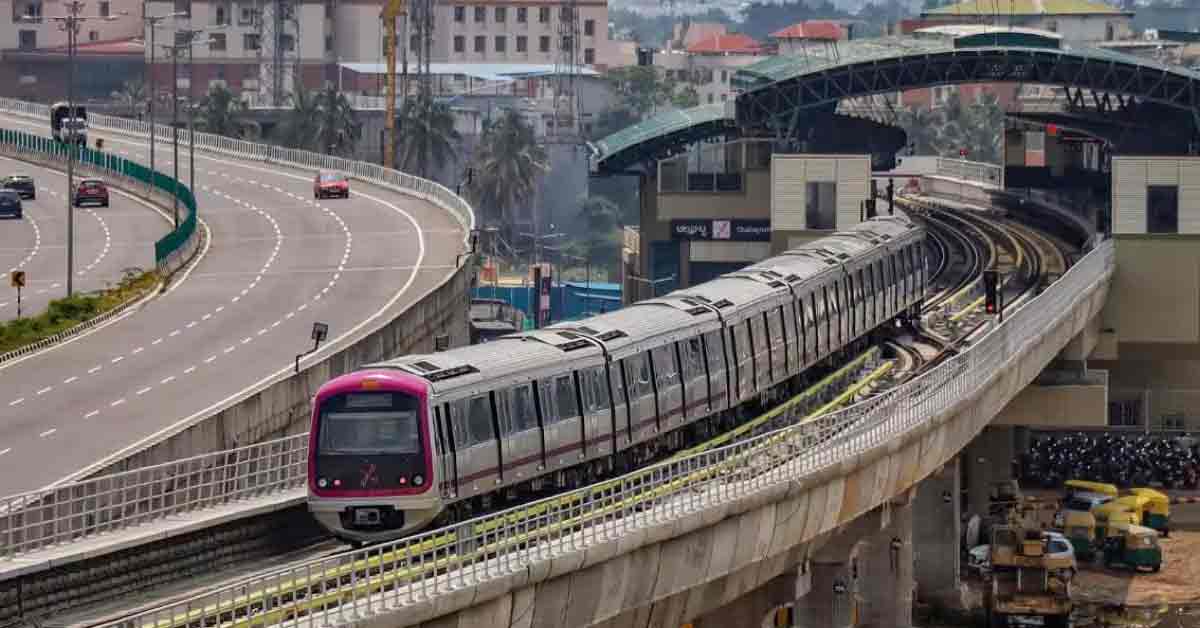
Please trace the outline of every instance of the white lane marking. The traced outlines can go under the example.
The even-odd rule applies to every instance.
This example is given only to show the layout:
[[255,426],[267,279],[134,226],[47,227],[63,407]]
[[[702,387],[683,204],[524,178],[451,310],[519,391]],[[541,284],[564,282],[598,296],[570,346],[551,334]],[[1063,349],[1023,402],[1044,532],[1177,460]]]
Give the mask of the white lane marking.
[[270,327],[273,328],[277,327],[281,324],[281,320],[277,320],[273,322]]
[[236,345],[231,345],[224,350],[225,355],[226,354],[230,353],[236,349]]
[[93,374],[98,371],[102,369],[102,368],[103,367],[98,365],[88,370],[88,374]]
[[169,337],[173,337],[178,336],[181,332],[181,331],[177,329],[175,330],[174,330],[168,334]]
[[290,319],[294,317],[296,315],[294,311],[290,312],[285,315],[285,319]]
[[163,342],[163,338],[159,337],[161,338],[158,338],[151,343],[153,345],[157,345]]
[[309,306],[306,304],[301,304],[297,309],[297,311],[304,311]]
[[77,275],[81,276],[89,272],[94,268],[106,257],[110,250],[112,241],[111,232],[105,220],[93,209],[89,208],[85,210],[99,222],[104,233],[104,242],[102,250],[96,258],[82,270],[77,271]]
[[26,398],[22,397],[12,401],[9,404],[9,406],[15,406],[20,404],[24,402]]
[[122,356],[117,356],[110,361],[114,364],[118,363],[124,359],[124,357]]
[[53,388],[52,386],[48,386],[41,389],[36,392],[36,395],[40,396],[46,393],[51,391]]
[[151,387],[144,387],[135,393],[139,396],[143,395],[151,390]]
[[165,378],[160,381],[160,384],[164,385],[169,383],[175,380],[176,376],[172,375]]
[[246,337],[241,341],[243,345],[244,344],[248,344],[253,339],[250,337]]
[[71,376],[63,381],[63,384],[69,384],[77,380],[79,378],[76,376]]
[[263,328],[258,331],[256,334],[260,336],[265,334],[268,333],[269,329],[267,328]]
[[99,414],[99,410],[94,410],[90,412],[84,415],[84,419],[90,418]]
[[215,308],[214,313],[219,313],[225,309],[225,308],[224,304]]
[[33,249],[15,266],[11,268],[8,272],[15,271],[27,266],[30,262],[39,252],[41,244],[41,234],[39,225],[37,221],[32,215],[25,213],[24,217],[32,227],[34,231],[34,235],[35,239]]
[[131,355],[136,355],[144,351],[144,347],[136,347],[131,353]]
[[52,428],[50,429],[45,431],[39,434],[39,437],[44,438],[45,438],[55,433],[57,430],[56,428]]
[[196,370],[196,366],[191,366],[189,367],[182,372],[185,374],[189,374],[195,371]]
[[125,399],[121,398],[111,403],[110,406],[114,407],[122,404],[125,403]]
[[214,360],[218,357],[214,355],[205,359],[203,363],[208,364],[214,361]]
[[186,326],[186,328],[190,329],[196,326],[197,325],[197,321],[190,321]]
[[202,321],[206,321],[212,317],[212,313],[205,313],[201,318]]
[[2,450],[0,450],[0,456],[2,456],[11,452],[13,450],[10,448],[6,448]]

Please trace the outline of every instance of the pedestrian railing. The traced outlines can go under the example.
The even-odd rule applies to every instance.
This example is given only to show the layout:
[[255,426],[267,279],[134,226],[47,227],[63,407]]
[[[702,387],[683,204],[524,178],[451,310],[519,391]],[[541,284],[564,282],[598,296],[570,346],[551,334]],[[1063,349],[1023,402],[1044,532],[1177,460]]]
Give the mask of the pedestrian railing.
[[307,464],[308,434],[300,434],[262,443],[170,462],[7,497],[0,500],[0,559],[17,558],[34,551],[120,530],[166,518],[304,486]]
[[[203,151],[225,154],[241,160],[275,163],[308,170],[335,170],[364,181],[395,189],[401,192],[426,199],[446,209],[463,226],[465,243],[475,224],[474,211],[467,202],[452,191],[436,182],[373,164],[299,149],[289,148],[195,131],[194,136],[196,148]],[[139,136],[149,136],[150,122],[101,114],[90,114],[88,118],[90,127]],[[0,111],[25,117],[43,120],[49,125],[49,108],[44,105],[0,97]],[[170,125],[157,124],[154,130],[160,141],[171,136],[173,129]],[[191,138],[187,129],[179,129],[179,143],[190,143]]]
[[155,242],[155,253],[156,265],[160,271],[173,266],[178,259],[192,249],[196,232],[197,219],[195,199],[190,189],[170,176],[156,172],[132,160],[91,148],[59,142],[47,137],[10,129],[0,129],[0,145],[29,157],[41,158],[64,163],[73,155],[82,172],[104,176],[120,177],[140,187],[156,190],[162,194],[178,198],[181,205],[187,209],[187,216],[172,231]]
[[107,625],[125,628],[169,628],[206,625],[259,626],[281,624],[314,628],[352,622],[374,613],[394,612],[417,603],[432,604],[440,597],[509,577],[516,572],[539,573],[532,566],[649,528],[688,519],[701,520],[701,513],[834,467],[899,438],[948,412],[995,412],[998,408],[957,408],[962,399],[982,392],[1065,320],[1113,274],[1113,243],[1105,241],[1042,293],[999,324],[968,349],[905,384],[843,410],[716,449],[650,466],[618,478],[446,528],[415,535],[392,543],[308,561],[210,590],[200,595],[129,616]]
[[1002,189],[1004,185],[1004,172],[1002,166],[994,164],[957,159],[937,158],[937,174],[944,176],[952,177],[967,181],[982,183]]

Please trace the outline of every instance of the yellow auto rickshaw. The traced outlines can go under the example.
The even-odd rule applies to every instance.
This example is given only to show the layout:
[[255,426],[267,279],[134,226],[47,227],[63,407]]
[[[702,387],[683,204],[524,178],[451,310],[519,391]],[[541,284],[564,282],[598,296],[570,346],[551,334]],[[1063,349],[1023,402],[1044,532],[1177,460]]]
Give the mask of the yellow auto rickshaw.
[[1119,491],[1117,487],[1112,484],[1078,480],[1067,480],[1064,484],[1065,500],[1070,500],[1073,493],[1080,492],[1086,492],[1107,495],[1115,499],[1119,496]]
[[1110,525],[1111,534],[1105,539],[1103,554],[1105,566],[1122,565],[1137,570],[1144,567],[1156,572],[1160,570],[1162,561],[1161,549],[1158,544],[1158,531],[1138,525],[1123,522]]
[[1170,499],[1165,493],[1149,488],[1132,488],[1129,493],[1147,499],[1146,504],[1142,512],[1143,525],[1156,530],[1165,536],[1169,536]]
[[1127,502],[1118,500],[1103,504],[1092,509],[1091,514],[1095,517],[1097,539],[1102,540],[1116,532],[1110,530],[1114,525],[1125,524],[1133,524],[1137,525],[1141,523],[1140,512]]
[[1073,546],[1076,556],[1081,559],[1088,560],[1093,554],[1097,545],[1096,530],[1096,520],[1093,514],[1088,512],[1070,511],[1065,514],[1064,534]]

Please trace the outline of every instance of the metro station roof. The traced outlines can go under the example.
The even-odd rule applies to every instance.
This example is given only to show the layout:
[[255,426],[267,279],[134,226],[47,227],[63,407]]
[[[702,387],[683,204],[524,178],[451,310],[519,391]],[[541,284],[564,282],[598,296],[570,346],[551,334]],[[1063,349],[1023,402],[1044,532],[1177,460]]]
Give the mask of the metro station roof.
[[706,104],[686,109],[673,110],[656,115],[588,145],[592,149],[594,169],[612,172],[619,171],[645,158],[655,158],[680,146],[727,131],[732,125],[732,112],[726,109],[731,103]]

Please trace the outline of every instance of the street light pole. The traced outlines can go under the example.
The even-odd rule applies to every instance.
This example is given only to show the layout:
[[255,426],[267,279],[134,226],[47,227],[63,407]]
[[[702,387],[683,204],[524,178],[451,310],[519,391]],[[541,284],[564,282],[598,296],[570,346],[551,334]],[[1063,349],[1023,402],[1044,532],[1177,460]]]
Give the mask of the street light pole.
[[193,39],[194,35],[189,34],[188,43],[188,72],[189,84],[188,88],[189,142],[189,189],[195,194],[194,119],[195,121],[194,84],[194,76],[193,55],[194,43]]
[[[178,64],[179,50],[176,41],[176,45],[172,47],[172,68],[173,72],[172,93],[173,102],[172,123],[173,149],[173,164],[175,185],[179,182],[178,125]],[[179,224],[178,207],[178,194],[172,194],[173,204],[173,227],[177,229]]]

